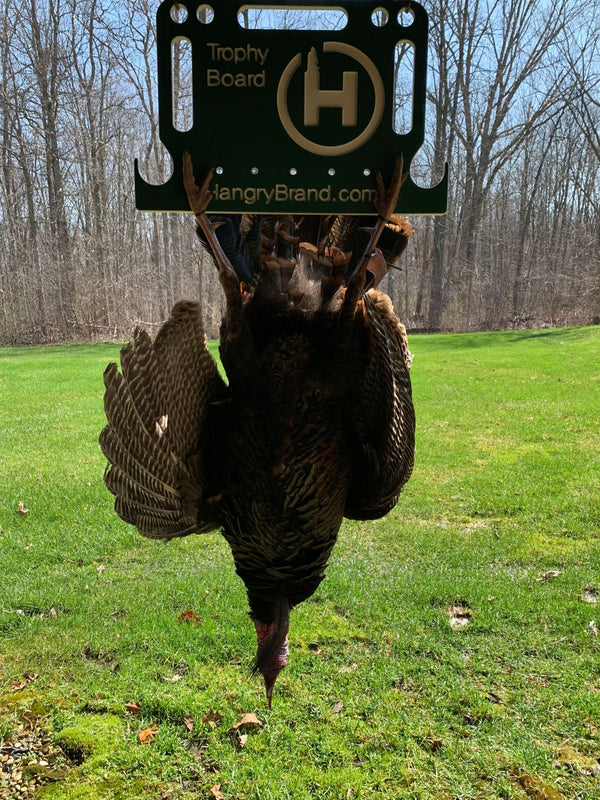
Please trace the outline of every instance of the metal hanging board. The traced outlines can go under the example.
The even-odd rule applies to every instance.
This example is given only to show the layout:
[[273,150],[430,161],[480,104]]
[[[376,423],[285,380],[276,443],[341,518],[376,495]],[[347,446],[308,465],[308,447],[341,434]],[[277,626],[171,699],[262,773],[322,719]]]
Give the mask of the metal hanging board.
[[[237,0],[214,0],[213,8],[190,0],[163,0],[157,11],[159,137],[173,159],[173,173],[163,185],[152,185],[143,179],[135,162],[136,208],[145,211],[190,211],[182,179],[182,153],[189,150],[197,180],[213,169],[211,213],[372,214],[377,170],[388,183],[397,154],[403,153],[405,172],[424,141],[428,24],[425,8],[411,0],[347,0],[340,2],[298,0],[292,4],[263,2],[245,6]],[[244,28],[243,19],[258,9],[267,21],[269,12],[294,9],[342,12],[347,23],[341,30],[295,30]],[[412,126],[402,135],[394,131],[395,52],[401,42],[413,47]],[[191,45],[192,105],[189,130],[178,130],[174,123],[173,53],[176,44],[186,39]],[[443,214],[447,206],[447,164],[442,181],[432,188],[421,188],[408,176],[402,188],[396,211],[407,214]]]

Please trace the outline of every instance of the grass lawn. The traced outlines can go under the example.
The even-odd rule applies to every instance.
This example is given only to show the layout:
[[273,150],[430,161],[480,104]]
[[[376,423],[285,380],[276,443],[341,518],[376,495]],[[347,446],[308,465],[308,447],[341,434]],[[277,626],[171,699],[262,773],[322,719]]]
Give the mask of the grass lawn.
[[[292,613],[290,662],[276,685],[272,711],[267,710],[261,680],[248,675],[256,640],[226,542],[217,533],[161,544],[146,540],[117,518],[101,478],[105,464],[96,441],[103,424],[102,371],[119,350],[111,345],[0,349],[0,737],[0,798],[33,796],[45,800],[196,798],[252,800],[382,798],[437,800],[504,798],[600,798],[600,456],[600,327],[566,330],[413,337],[413,385],[418,424],[416,470],[397,508],[383,521],[344,524],[325,579],[315,596]],[[247,713],[256,713],[261,723],[232,728]]]

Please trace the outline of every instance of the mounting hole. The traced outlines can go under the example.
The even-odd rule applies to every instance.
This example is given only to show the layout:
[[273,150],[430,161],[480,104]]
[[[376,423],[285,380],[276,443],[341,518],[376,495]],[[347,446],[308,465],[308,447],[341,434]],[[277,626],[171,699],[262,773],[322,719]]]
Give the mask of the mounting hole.
[[259,169],[256,167],[252,167],[251,170],[250,169],[252,175],[256,175],[259,173]]
[[371,175],[371,171],[369,168],[365,168],[364,170],[363,168],[363,174],[366,178],[367,177]]
[[387,10],[383,8],[379,7],[372,12],[371,19],[373,25],[377,27],[383,27],[388,23],[389,19],[389,14]]
[[204,24],[210,24],[214,19],[214,11],[211,6],[206,4],[201,4],[197,9],[196,14],[198,21]]
[[170,13],[171,19],[175,22],[179,24],[185,22],[188,16],[187,8],[183,5],[176,3],[171,6]]
[[289,174],[293,176],[297,175],[297,170],[295,167],[291,167],[289,171]]
[[409,7],[407,6],[400,9],[397,17],[399,24],[403,27],[409,27],[413,24],[415,16],[414,11]]
[[223,168],[224,167],[218,166],[220,167],[216,167],[215,171],[217,175],[222,175],[224,171]]
[[333,168],[329,168],[328,171],[328,175],[330,176],[334,176],[335,174],[335,169]]

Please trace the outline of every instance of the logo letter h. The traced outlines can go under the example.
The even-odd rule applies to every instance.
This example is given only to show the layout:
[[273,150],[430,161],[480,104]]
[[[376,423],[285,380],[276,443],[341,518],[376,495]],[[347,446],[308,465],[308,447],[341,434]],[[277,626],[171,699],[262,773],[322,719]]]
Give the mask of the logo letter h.
[[319,126],[319,109],[325,107],[342,108],[342,127],[356,126],[357,122],[358,88],[358,72],[343,72],[342,90],[321,90],[318,60],[314,46],[308,55],[307,68],[304,74],[304,126]]

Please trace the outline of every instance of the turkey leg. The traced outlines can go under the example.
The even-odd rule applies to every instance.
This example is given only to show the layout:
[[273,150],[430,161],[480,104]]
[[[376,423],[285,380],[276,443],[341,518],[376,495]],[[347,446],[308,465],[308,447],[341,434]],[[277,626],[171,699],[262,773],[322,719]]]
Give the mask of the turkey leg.
[[403,157],[401,153],[396,159],[390,184],[387,189],[379,172],[377,175],[377,198],[375,205],[378,215],[378,221],[372,231],[369,241],[357,268],[349,279],[340,318],[345,319],[352,316],[357,303],[364,290],[367,270],[370,260],[377,255],[376,245],[386,224],[395,210],[399,193],[406,176],[403,172]]
[[209,187],[213,174],[211,169],[207,174],[201,186],[197,185],[194,177],[192,160],[190,154],[186,151],[183,156],[183,178],[190,208],[194,214],[197,224],[201,229],[213,253],[219,269],[219,278],[223,288],[230,311],[241,307],[240,283],[236,273],[231,263],[223,251],[215,234],[216,226],[210,220],[206,211],[212,197]]

